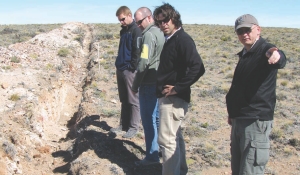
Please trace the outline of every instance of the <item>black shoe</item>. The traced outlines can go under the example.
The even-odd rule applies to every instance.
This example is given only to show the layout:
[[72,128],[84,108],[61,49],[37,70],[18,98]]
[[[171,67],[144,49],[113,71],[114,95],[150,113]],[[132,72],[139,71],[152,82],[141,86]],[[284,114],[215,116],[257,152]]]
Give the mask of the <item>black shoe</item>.
[[131,138],[135,136],[136,136],[137,132],[138,131],[134,129],[130,129],[121,137],[126,138]]
[[119,125],[119,126],[115,128],[111,128],[110,131],[111,132],[116,133],[122,131],[122,125]]

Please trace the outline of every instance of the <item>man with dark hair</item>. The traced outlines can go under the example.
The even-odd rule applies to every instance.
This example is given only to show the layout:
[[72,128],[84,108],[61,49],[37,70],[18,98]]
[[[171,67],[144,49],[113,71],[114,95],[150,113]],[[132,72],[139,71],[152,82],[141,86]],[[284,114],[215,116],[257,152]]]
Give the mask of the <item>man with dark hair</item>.
[[154,21],[151,10],[146,7],[141,7],[135,12],[134,17],[137,24],[142,30],[142,48],[141,57],[138,64],[138,69],[133,83],[132,90],[135,92],[139,92],[140,109],[142,121],[142,124],[144,129],[146,149],[146,155],[144,159],[136,162],[136,165],[148,165],[156,163],[159,163],[159,157],[158,155],[159,149],[157,141],[158,134],[159,114],[157,98],[155,95],[156,87],[157,74],[157,70],[159,65],[160,54],[163,47],[165,41],[163,32],[156,26],[154,25]]
[[158,7],[154,11],[154,18],[155,22],[165,34],[166,40],[160,58],[160,62],[157,73],[157,80],[156,93],[159,100],[159,104],[160,120],[158,142],[162,151],[163,164],[162,173],[164,175],[185,175],[188,171],[185,154],[186,154],[184,140],[181,131],[181,124],[187,112],[191,96],[191,85],[195,83],[205,72],[204,66],[193,39],[183,30],[179,12],[174,9],[174,7],[167,3],[163,3],[163,5]]
[[120,33],[120,40],[119,44],[118,55],[115,62],[116,70],[117,81],[119,96],[121,104],[121,109],[120,126],[111,129],[111,132],[126,131],[126,133],[122,136],[125,138],[131,138],[135,136],[138,131],[140,122],[140,108],[139,104],[138,93],[133,93],[131,89],[134,78],[136,74],[137,65],[140,54],[140,47],[141,31],[138,27],[133,19],[132,14],[130,10],[127,6],[122,6],[117,10],[116,15],[122,26]]
[[245,47],[237,54],[239,57],[239,61],[236,67],[231,87],[226,97],[228,115],[228,123],[232,126],[231,131],[231,167],[233,175],[264,174],[265,167],[269,159],[269,154],[270,142],[269,137],[273,124],[273,118],[276,99],[276,82],[278,69],[283,68],[286,63],[286,58],[283,52],[273,45],[265,41],[260,35],[261,29],[256,18],[248,13],[237,18],[235,22],[235,31],[239,40]]

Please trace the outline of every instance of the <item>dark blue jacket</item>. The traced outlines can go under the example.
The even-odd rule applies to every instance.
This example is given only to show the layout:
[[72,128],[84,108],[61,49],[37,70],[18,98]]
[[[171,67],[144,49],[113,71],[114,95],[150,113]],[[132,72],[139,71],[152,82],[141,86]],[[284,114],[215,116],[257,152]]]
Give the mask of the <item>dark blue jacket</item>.
[[279,50],[280,56],[280,60],[275,64],[269,64],[268,59],[265,55],[266,51],[270,48],[275,46],[268,43],[262,38],[260,38],[249,51],[243,55],[243,51],[238,53],[239,61],[236,67],[233,78],[231,88],[226,96],[227,110],[230,118],[249,119],[273,120],[273,117],[276,100],[276,82],[278,69],[283,68],[286,63],[286,58],[283,52]]
[[122,26],[122,28],[120,32],[120,39],[119,46],[118,55],[115,62],[115,65],[117,69],[122,71],[127,70],[129,70],[133,72],[137,69],[137,66],[138,60],[140,56],[140,51],[142,32],[141,30],[136,24],[134,20],[129,26]]

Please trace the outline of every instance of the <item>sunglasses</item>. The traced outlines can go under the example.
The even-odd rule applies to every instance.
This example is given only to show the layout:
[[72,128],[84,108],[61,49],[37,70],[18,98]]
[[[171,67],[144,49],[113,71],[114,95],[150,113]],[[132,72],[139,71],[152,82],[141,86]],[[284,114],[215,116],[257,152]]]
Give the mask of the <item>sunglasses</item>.
[[164,18],[163,20],[157,20],[157,23],[160,25],[162,25],[162,23],[166,23],[165,24],[169,22],[170,20],[170,18],[166,18],[168,17]]
[[141,25],[141,24],[145,18],[149,17],[147,16],[142,19],[136,22],[137,25]]
[[239,29],[235,32],[239,35],[242,35],[246,33],[248,34],[252,32],[252,28],[253,29],[256,27],[253,28],[249,27],[251,28],[246,28],[244,27]]
[[120,19],[119,20],[119,21],[123,21],[127,18],[125,17]]

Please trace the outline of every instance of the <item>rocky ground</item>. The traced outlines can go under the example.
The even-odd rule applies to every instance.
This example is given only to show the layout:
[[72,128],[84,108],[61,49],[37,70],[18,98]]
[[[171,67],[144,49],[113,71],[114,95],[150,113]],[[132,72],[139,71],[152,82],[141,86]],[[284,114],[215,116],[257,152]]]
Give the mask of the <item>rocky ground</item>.
[[[114,64],[118,41],[115,34],[99,37],[98,30],[112,30],[101,26],[73,22],[48,32],[40,34],[27,41],[0,48],[1,73],[0,104],[0,174],[6,175],[15,174],[48,174],[59,174],[138,175],[161,175],[161,165],[157,165],[141,168],[134,166],[134,162],[144,157],[145,146],[142,126],[136,138],[124,139],[119,135],[109,133],[110,128],[117,126],[120,112],[120,105],[118,98]],[[201,53],[207,69],[206,75],[193,85],[192,98],[188,114],[183,124],[183,132],[185,136],[187,153],[187,160],[189,167],[189,175],[201,175],[230,174],[229,134],[230,128],[227,124],[226,106],[223,100],[231,80],[230,76],[226,78],[215,65],[223,65],[223,70],[232,71],[227,65],[234,67],[235,62],[224,60],[224,56],[213,61],[209,48],[203,48],[209,52]],[[287,69],[294,70],[292,75],[289,71],[280,73],[279,86],[279,101],[276,114],[275,126],[277,126],[272,135],[272,141],[271,158],[268,164],[266,173],[276,175],[287,174],[300,175],[300,122],[298,104],[300,100],[298,79],[299,81],[299,56],[289,60],[290,64]],[[284,85],[285,81],[291,82],[288,86]],[[197,46],[204,46],[196,40]]]

